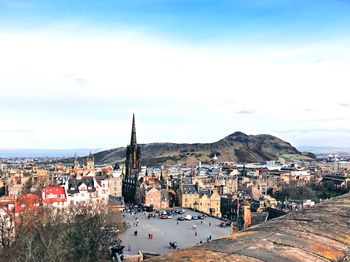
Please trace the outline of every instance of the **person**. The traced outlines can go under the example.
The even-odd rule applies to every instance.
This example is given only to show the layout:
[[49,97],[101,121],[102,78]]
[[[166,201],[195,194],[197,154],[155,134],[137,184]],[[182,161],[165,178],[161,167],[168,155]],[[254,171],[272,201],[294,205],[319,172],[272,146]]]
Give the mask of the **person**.
[[210,236],[209,234],[209,240],[213,239],[212,238],[211,234]]
[[211,226],[211,222],[209,222],[209,226]]
[[203,221],[201,221],[201,224],[203,224]]
[[132,246],[128,245],[128,250],[126,250],[130,252],[131,251],[131,247]]
[[195,236],[197,236],[197,231],[195,231]]
[[137,229],[135,232],[134,230],[134,235],[137,236],[137,232],[138,234]]
[[177,226],[179,224],[178,220],[177,222]]

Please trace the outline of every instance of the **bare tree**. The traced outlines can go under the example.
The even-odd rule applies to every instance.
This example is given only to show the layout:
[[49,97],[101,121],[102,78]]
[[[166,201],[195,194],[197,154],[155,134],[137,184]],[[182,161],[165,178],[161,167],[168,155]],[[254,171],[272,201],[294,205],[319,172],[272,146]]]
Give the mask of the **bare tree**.
[[37,262],[42,261],[48,262],[79,261],[97,261],[106,257],[110,241],[117,239],[119,233],[123,228],[123,223],[118,215],[107,212],[100,207],[92,206],[78,206],[65,210],[41,208],[34,210],[27,210],[20,215],[16,229],[16,238],[7,250],[3,249],[1,254],[4,259],[15,261]]
[[8,249],[11,245],[14,240],[15,234],[15,228],[14,215],[12,214],[7,213],[5,210],[1,210],[0,217],[0,244],[2,249]]

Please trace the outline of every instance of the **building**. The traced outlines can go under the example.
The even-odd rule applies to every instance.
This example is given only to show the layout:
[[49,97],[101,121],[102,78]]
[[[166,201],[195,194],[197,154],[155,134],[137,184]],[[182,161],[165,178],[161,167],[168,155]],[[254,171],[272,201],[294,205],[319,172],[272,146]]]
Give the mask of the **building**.
[[121,197],[122,195],[122,183],[123,179],[122,172],[118,164],[116,164],[112,173],[112,177],[111,175],[108,179],[108,186],[110,191],[110,195],[118,197]]
[[195,209],[199,210],[198,211],[212,215],[212,216],[221,217],[220,206],[220,200],[221,202],[220,196],[217,191],[218,190],[203,189],[199,189],[199,190],[195,204]]
[[68,204],[66,192],[64,187],[60,186],[47,186],[49,187],[45,187],[42,193],[42,197],[43,205],[45,206],[62,208],[68,206]]
[[131,138],[130,144],[127,147],[126,153],[125,170],[125,175],[123,179],[122,191],[125,201],[131,202],[135,202],[135,197],[136,189],[138,185],[138,176],[141,170],[141,153],[140,146],[137,144],[136,135],[135,115],[133,115],[132,125]]
[[200,188],[192,184],[185,184],[180,186],[178,190],[178,197],[180,206],[186,208],[192,208],[204,213],[209,214],[213,216],[221,217],[220,205],[221,199],[219,193],[214,188],[214,190],[207,188]]
[[188,208],[195,208],[195,203],[198,197],[198,193],[197,193],[195,185],[191,184],[184,184],[183,186],[182,184],[178,190],[178,198],[179,204],[181,207]]
[[105,205],[108,203],[109,193],[110,193],[108,185],[108,179],[101,179],[97,177],[90,177],[82,177],[81,179],[71,178],[66,182],[65,187],[67,194],[67,200],[70,205],[82,204],[80,205],[88,204],[92,204]]

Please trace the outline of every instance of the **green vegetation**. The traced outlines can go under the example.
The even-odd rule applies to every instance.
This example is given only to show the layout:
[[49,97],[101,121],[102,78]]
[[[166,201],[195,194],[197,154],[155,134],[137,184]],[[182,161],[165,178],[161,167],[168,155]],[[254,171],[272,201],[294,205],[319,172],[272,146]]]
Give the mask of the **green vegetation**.
[[322,184],[314,184],[306,185],[301,187],[291,186],[283,188],[281,191],[276,191],[271,195],[278,200],[282,201],[290,199],[295,200],[304,200],[309,199],[318,202],[322,199],[326,199],[344,194],[350,191],[350,188],[342,188],[336,187],[333,182],[326,182]]
[[312,161],[313,159],[309,157],[299,154],[280,154],[282,155],[278,155],[279,160],[283,159],[284,160],[288,162],[301,161]]

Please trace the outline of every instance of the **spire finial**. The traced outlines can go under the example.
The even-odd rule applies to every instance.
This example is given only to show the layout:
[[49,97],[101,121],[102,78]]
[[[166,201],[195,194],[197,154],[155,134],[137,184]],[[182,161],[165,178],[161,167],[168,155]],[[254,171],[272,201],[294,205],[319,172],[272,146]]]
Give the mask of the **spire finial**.
[[136,131],[135,118],[135,114],[133,114],[132,125],[131,140],[130,144],[132,145],[136,145],[137,144],[136,135]]

